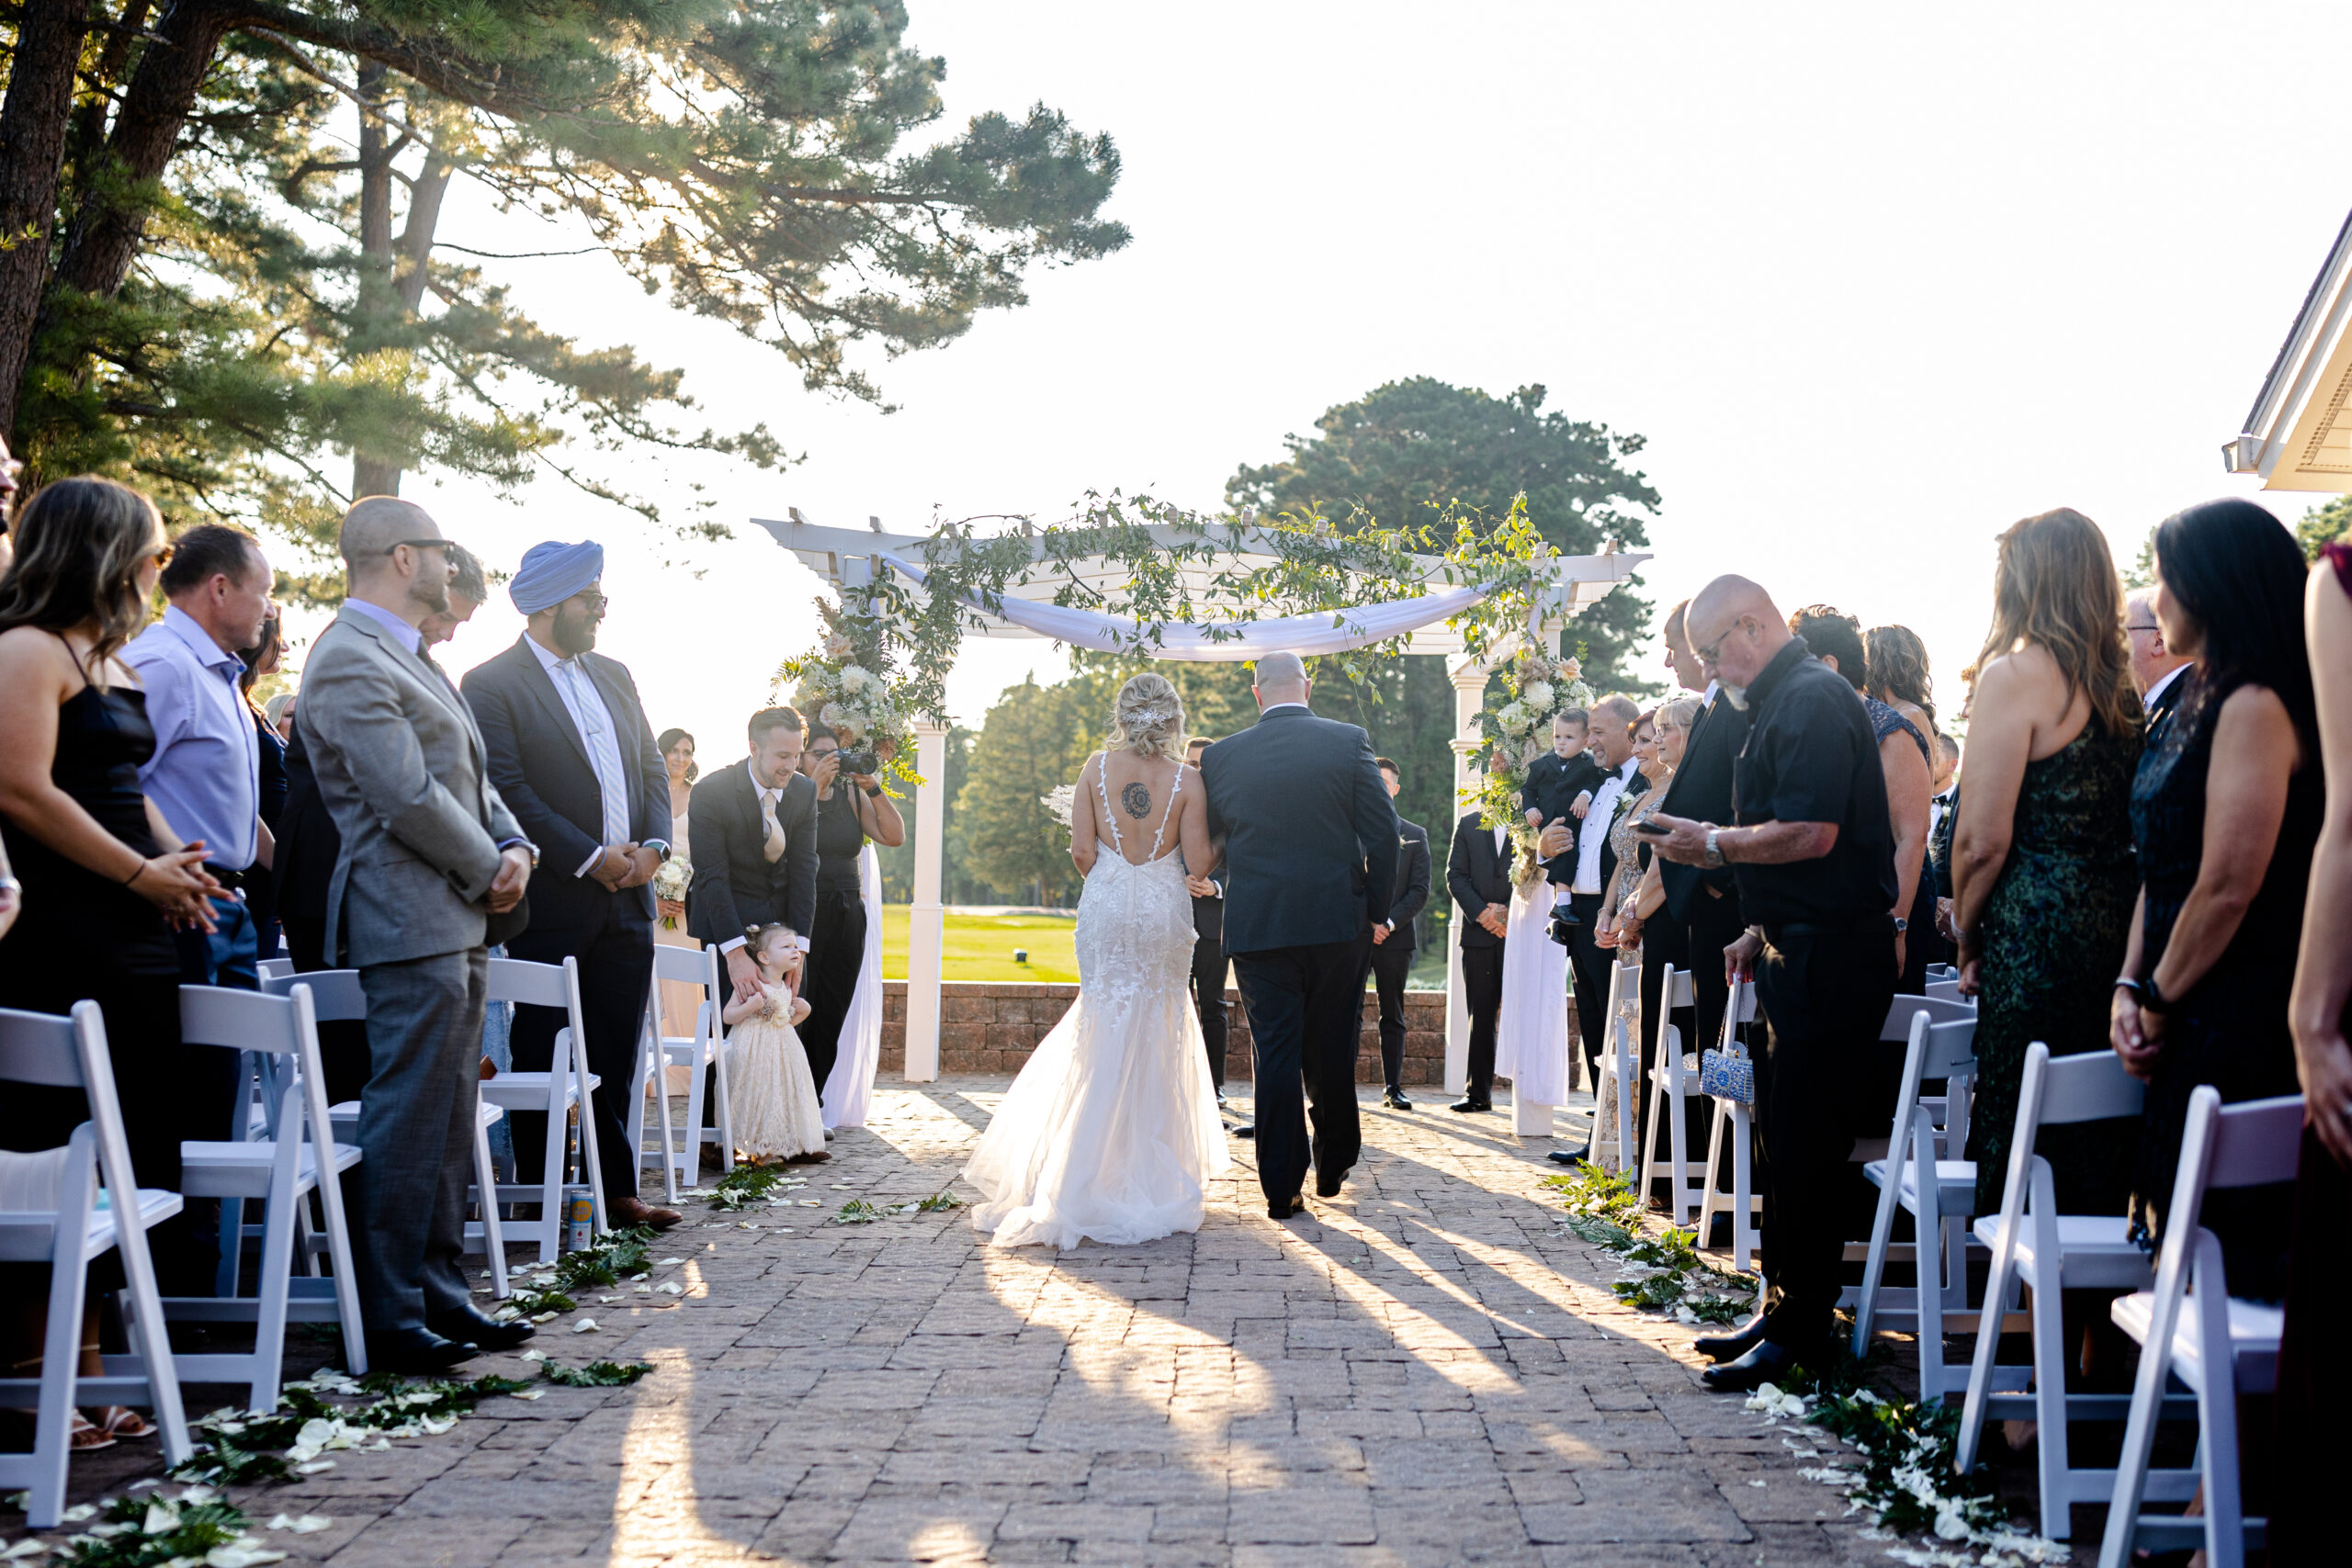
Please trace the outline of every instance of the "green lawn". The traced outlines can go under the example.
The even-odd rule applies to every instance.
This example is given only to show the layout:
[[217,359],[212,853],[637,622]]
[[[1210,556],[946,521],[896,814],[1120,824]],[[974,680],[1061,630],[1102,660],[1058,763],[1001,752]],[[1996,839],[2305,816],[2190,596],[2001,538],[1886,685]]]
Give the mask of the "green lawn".
[[[1027,915],[993,917],[950,912],[945,917],[945,948],[943,979],[965,981],[1029,981],[1075,983],[1079,977],[1074,953],[1074,915],[1065,917]],[[905,905],[884,906],[883,963],[885,978],[906,979],[910,908]],[[1410,985],[1414,988],[1442,988],[1446,978],[1443,949],[1430,948],[1420,953]],[[1013,962],[1016,949],[1028,953],[1027,964]]]

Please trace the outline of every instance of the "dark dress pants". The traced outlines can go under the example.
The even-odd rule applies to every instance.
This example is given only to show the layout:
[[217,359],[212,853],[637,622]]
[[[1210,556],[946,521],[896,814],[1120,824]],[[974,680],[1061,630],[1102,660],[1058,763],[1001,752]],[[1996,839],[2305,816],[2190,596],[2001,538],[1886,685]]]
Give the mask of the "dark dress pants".
[[1762,1198],[1761,1258],[1768,1338],[1804,1356],[1822,1350],[1834,1329],[1848,1214],[1849,1156],[1861,1110],[1855,1102],[1873,1056],[1895,983],[1891,917],[1880,916],[1835,933],[1771,930],[1755,972],[1759,1003],[1769,1024],[1769,1043],[1757,1061],[1758,1183]]
[[1220,1094],[1225,1087],[1227,1070],[1226,1057],[1229,1035],[1228,1005],[1226,997],[1229,964],[1220,936],[1197,936],[1190,976],[1212,1078]]
[[[1659,1009],[1669,970],[1690,968],[1689,932],[1662,908],[1643,926],[1641,951],[1642,1038],[1638,1041],[1637,1102],[1638,1126],[1648,1126],[1652,1071],[1658,1064],[1657,1052]],[[1692,1009],[1676,1009],[1668,1021],[1680,1032],[1681,1046],[1686,1055],[1696,1051],[1693,1040],[1694,1017]],[[1684,1106],[1699,1142],[1685,1146],[1703,1148],[1707,1120],[1700,1108],[1711,1103],[1694,1093]],[[1661,1123],[1651,1129],[1652,1145],[1664,1156],[1671,1153],[1668,1129]]]
[[820,889],[817,894],[802,997],[810,1004],[811,1013],[796,1031],[803,1045],[820,1101],[837,1057],[841,1032],[854,997],[862,966],[866,937],[866,910],[860,889]]
[[[634,1075],[651,976],[653,940],[650,921],[623,913],[619,897],[606,899],[601,923],[590,930],[543,931],[527,930],[505,944],[512,958],[559,964],[568,956],[577,958],[586,1039],[584,1055],[587,1070],[603,1080],[593,1096],[604,1189],[608,1203],[639,1195],[639,1160],[627,1131],[631,1098],[638,1089]],[[548,1071],[553,1062],[555,1035],[570,1022],[562,1009],[521,1005],[515,1008],[510,1041],[516,1071]],[[544,1114],[517,1112],[510,1118],[515,1150],[543,1150],[547,1134]],[[539,1172],[526,1159],[521,1179],[536,1181]]]
[[1713,897],[1703,887],[1694,900],[1687,941],[1694,987],[1692,1037],[1686,1043],[1691,1051],[1717,1048],[1729,992],[1724,975],[1723,953],[1745,931],[1737,899],[1732,896]]
[[1604,1035],[1611,966],[1616,959],[1613,950],[1600,948],[1594,940],[1602,902],[1600,894],[1572,894],[1571,905],[1581,924],[1572,929],[1568,953],[1575,981],[1575,1001],[1581,1051],[1587,1069],[1584,1082],[1589,1089],[1598,1086],[1598,1059]]
[[1406,1039],[1405,992],[1416,954],[1413,947],[1398,939],[1405,933],[1398,932],[1371,951],[1371,974],[1378,994],[1378,1035],[1385,1086],[1389,1092],[1399,1092]]
[[1231,955],[1253,1041],[1255,1134],[1261,1183],[1271,1206],[1286,1203],[1301,1193],[1310,1163],[1324,1183],[1337,1182],[1361,1154],[1361,1131],[1353,1080],[1368,941],[1351,940]]
[[1462,974],[1470,1024],[1465,1077],[1465,1099],[1479,1105],[1490,1104],[1501,996],[1505,943],[1499,940],[1490,946],[1461,948]]

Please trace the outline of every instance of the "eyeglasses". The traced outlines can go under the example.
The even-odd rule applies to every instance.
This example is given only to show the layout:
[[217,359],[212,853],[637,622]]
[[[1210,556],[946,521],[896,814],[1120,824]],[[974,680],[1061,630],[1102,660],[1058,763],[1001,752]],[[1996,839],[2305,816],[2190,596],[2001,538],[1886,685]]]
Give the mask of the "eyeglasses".
[[445,550],[454,542],[444,538],[401,540],[387,547],[381,552],[382,556],[389,557],[404,547],[420,549],[429,547],[439,548]]
[[1753,621],[1753,616],[1743,615],[1737,618],[1713,644],[1693,649],[1697,658],[1702,663],[1718,663],[1721,646],[1732,634]]
[[2157,632],[2162,630],[2161,626],[2155,624],[2137,625],[2127,624],[2125,629],[2129,632]]
[[610,598],[598,591],[589,590],[572,597],[592,614],[601,614],[611,603]]

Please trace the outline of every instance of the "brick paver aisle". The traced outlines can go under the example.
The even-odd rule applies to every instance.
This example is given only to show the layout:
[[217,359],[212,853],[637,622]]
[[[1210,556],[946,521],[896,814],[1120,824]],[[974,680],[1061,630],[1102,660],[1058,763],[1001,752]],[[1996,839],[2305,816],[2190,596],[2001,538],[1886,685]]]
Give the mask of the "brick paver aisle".
[[550,1390],[536,1403],[497,1398],[448,1435],[338,1458],[334,1472],[243,1498],[259,1518],[279,1509],[332,1516],[332,1529],[269,1544],[352,1568],[422,1568],[425,1564],[1091,1562],[1128,1564],[1681,1563],[1883,1562],[1832,1491],[1801,1477],[1782,1432],[1698,1384],[1687,1330],[1620,1308],[1604,1286],[1615,1265],[1563,1231],[1540,1186],[1542,1148],[1510,1137],[1507,1114],[1459,1119],[1431,1101],[1412,1116],[1365,1107],[1366,1155],[1344,1196],[1282,1226],[1266,1220],[1245,1143],[1199,1234],[1129,1248],[991,1250],[959,1210],[846,1227],[817,1223],[850,1196],[904,1202],[947,1186],[1005,1081],[974,1078],[880,1089],[873,1126],[843,1134],[803,1193],[826,1206],[742,1215],[763,1228],[681,1228],[656,1253],[684,1258],[685,1299],[673,1306],[582,1303],[600,1333],[548,1324],[537,1343],[559,1360],[643,1357],[660,1370],[630,1390]]

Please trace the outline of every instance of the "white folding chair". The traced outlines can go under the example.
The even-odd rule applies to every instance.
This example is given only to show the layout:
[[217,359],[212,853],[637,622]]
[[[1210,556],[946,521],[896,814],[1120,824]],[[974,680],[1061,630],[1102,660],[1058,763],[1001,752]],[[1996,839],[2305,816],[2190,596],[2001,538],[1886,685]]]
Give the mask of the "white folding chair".
[[[2236,1420],[2239,1396],[2275,1393],[2284,1307],[2228,1295],[2220,1239],[2199,1223],[2208,1190],[2289,1182],[2296,1178],[2304,1108],[2302,1096],[2290,1096],[2224,1106],[2210,1084],[2193,1089],[2154,1290],[2116,1299],[2109,1307],[2112,1320],[2143,1347],[2099,1554],[2100,1568],[2121,1568],[2139,1545],[2160,1551],[2202,1548],[2209,1568],[2242,1568],[2245,1552],[2267,1543],[2267,1518],[2243,1517]],[[2167,1373],[2195,1393],[2203,1517],[2142,1515],[2154,1429],[2165,1404]]]
[[[180,1194],[135,1187],[99,1006],[87,999],[76,1003],[69,1018],[0,1009],[0,1082],[84,1091],[89,1116],[58,1150],[5,1157],[18,1165],[9,1205],[0,1214],[0,1260],[50,1264],[51,1271],[40,1378],[0,1378],[0,1403],[36,1402],[33,1451],[0,1454],[0,1487],[26,1489],[28,1524],[38,1530],[57,1527],[63,1510],[74,1407],[84,1403],[142,1404],[153,1411],[168,1463],[185,1463],[192,1451],[147,1239],[150,1229],[182,1212]],[[121,1293],[132,1354],[101,1357],[102,1374],[86,1378],[79,1372],[89,1265],[111,1248],[119,1256],[126,1282]]]
[[289,976],[295,973],[294,961],[289,957],[275,957],[257,961],[256,971],[257,978],[262,984],[261,988],[267,989],[267,982]]
[[[1747,1272],[1750,1254],[1758,1246],[1755,1216],[1762,1206],[1752,1182],[1753,1121],[1751,1106],[1713,1095],[1713,1109],[1700,1208],[1696,1224],[1697,1246],[1707,1247],[1715,1213],[1729,1214],[1731,1221],[1730,1261],[1734,1271]],[[1755,982],[1745,979],[1731,988],[1717,1048],[1728,1052],[1736,1048],[1736,1029],[1753,1021],[1757,1009]],[[1720,1190],[1717,1175],[1727,1140],[1734,1183],[1729,1193]]]
[[1669,1153],[1663,1166],[1668,1184],[1668,1209],[1672,1225],[1681,1226],[1702,1201],[1707,1173],[1704,1165],[1689,1157],[1686,1104],[1698,1094],[1698,1064],[1695,1055],[1686,1057],[1679,1030],[1669,1021],[1675,1010],[1695,1006],[1695,990],[1690,969],[1669,969],[1662,988],[1660,1013],[1654,1031],[1655,1051],[1649,1073],[1650,1113],[1642,1146],[1644,1151],[1640,1191],[1646,1203],[1662,1168],[1657,1152],[1660,1119],[1665,1118]]
[[1961,994],[1957,978],[1931,978],[1924,982],[1923,994],[1929,998],[1958,1003],[1974,1009],[1975,1000]]
[[[189,1382],[245,1383],[250,1409],[274,1410],[278,1401],[286,1325],[289,1322],[339,1322],[348,1368],[355,1375],[365,1372],[365,1337],[338,1176],[360,1163],[360,1149],[334,1141],[320,1061],[311,994],[298,979],[285,997],[220,987],[184,986],[180,988],[182,1041],[187,1046],[247,1050],[274,1058],[272,1135],[264,1141],[182,1142],[182,1191],[187,1197],[260,1201],[265,1213],[254,1296],[164,1297],[162,1304],[167,1320],[254,1325],[252,1351],[179,1356],[179,1374]],[[334,1277],[324,1280],[295,1270],[310,1267],[306,1248],[297,1249],[306,1198],[318,1191]]]
[[[2129,1410],[2125,1395],[2066,1392],[2065,1372],[2071,1356],[2062,1325],[2061,1293],[2069,1289],[2138,1290],[2149,1283],[2153,1266],[2122,1215],[2067,1215],[2058,1211],[2051,1166],[2034,1148],[2041,1129],[2139,1114],[2144,1092],[2110,1050],[2052,1058],[2045,1043],[2028,1046],[2001,1213],[1976,1218],[1973,1229],[1992,1256],[1957,1443],[1956,1468],[1963,1475],[1973,1469],[1987,1419],[2031,1418],[2037,1421],[2041,1529],[2050,1540],[2068,1539],[2072,1505],[2106,1500],[2115,1479],[2113,1470],[2074,1469],[2069,1464],[2068,1420],[2121,1420]],[[2030,1290],[2031,1367],[1996,1367],[1996,1354],[2019,1284]],[[2157,1482],[2164,1500],[2185,1500],[2193,1487],[2193,1472],[2177,1472]]]
[[1606,1136],[1614,1136],[1617,1147],[1616,1171],[1632,1172],[1639,1168],[1639,1119],[1634,1091],[1639,1069],[1641,1010],[1639,963],[1612,962],[1605,1020],[1605,1041],[1597,1069],[1613,1080],[1617,1089],[1615,1126],[1604,1131],[1599,1113],[1600,1083],[1595,1084],[1596,1106],[1588,1145],[1588,1157],[1597,1160]]
[[[717,1144],[723,1171],[735,1168],[730,1101],[720,1010],[728,995],[720,956],[713,943],[698,951],[657,945],[646,1026],[650,1034],[660,1039],[661,1050],[654,1054],[662,1109],[665,1192],[674,1199],[677,1184],[692,1187],[697,1182],[702,1145]],[[659,984],[663,978],[703,987],[705,998],[697,1012],[695,1033],[691,1037],[660,1036]],[[671,1125],[665,1068],[683,1065],[689,1072],[685,1125],[676,1130]],[[714,1100],[712,1127],[703,1125],[707,1077]]]
[[[1967,1247],[1977,1178],[1975,1162],[1959,1156],[1965,1143],[1969,1089],[1975,1073],[1973,1017],[1939,1023],[1923,1006],[1910,1010],[1906,1054],[1885,1156],[1863,1161],[1864,1177],[1880,1189],[1862,1281],[1856,1302],[1852,1348],[1858,1359],[1866,1353],[1880,1314],[1917,1329],[1919,1360],[1919,1399],[1932,1404],[1967,1386],[1965,1372],[1945,1368],[1941,1344],[1947,1328],[1970,1329],[1965,1290]],[[1879,1300],[1890,1255],[1894,1215],[1898,1208],[1913,1216],[1915,1280],[1906,1307],[1895,1303],[1882,1310]],[[1928,1079],[1946,1080],[1946,1122],[1940,1126],[1920,1089]]]
[[1924,974],[1928,980],[1957,980],[1959,972],[1957,966],[1950,964],[1931,964],[1925,967]]
[[[578,1106],[582,1162],[593,1198],[594,1228],[600,1233],[610,1229],[591,1097],[598,1080],[583,1067],[584,1014],[579,988],[577,958],[567,955],[560,965],[503,958],[489,959],[489,999],[566,1010],[570,1023],[556,1032],[550,1067],[545,1071],[505,1071],[481,1084],[481,1096],[506,1112],[533,1111],[546,1115],[545,1144],[538,1181],[499,1185],[484,1210],[498,1201],[537,1201],[541,1212],[536,1221],[506,1221],[519,1241],[537,1241],[542,1262],[552,1262],[560,1251],[564,1224],[562,1209],[568,1113]],[[519,1141],[515,1152],[518,1178],[527,1168]]]
[[[498,1183],[488,1141],[488,1129],[504,1118],[503,1109],[478,1097],[473,1151],[475,1176],[473,1193],[481,1219],[466,1224],[465,1233],[469,1251],[478,1243],[491,1266],[495,1295],[502,1300],[511,1293],[507,1280],[503,1234],[494,1194]],[[357,970],[343,969],[264,979],[262,989],[270,994],[286,995],[297,982],[310,987],[317,1022],[364,1021],[367,1011],[365,994]],[[357,1100],[333,1104],[328,1110],[336,1142],[356,1145],[362,1106]]]

